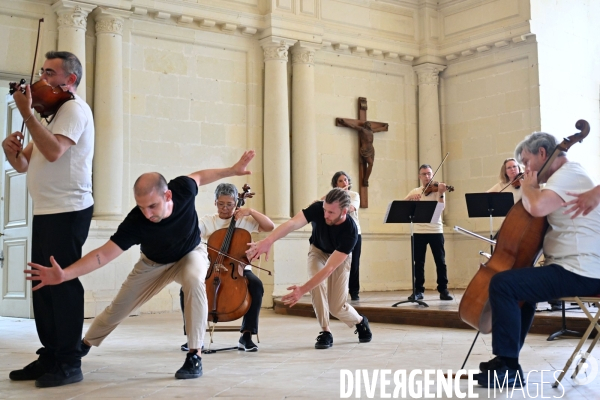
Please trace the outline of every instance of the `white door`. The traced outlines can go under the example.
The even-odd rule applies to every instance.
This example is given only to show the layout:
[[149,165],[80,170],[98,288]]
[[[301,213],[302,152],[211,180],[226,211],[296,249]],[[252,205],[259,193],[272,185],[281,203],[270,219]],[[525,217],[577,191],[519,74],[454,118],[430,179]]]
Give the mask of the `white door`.
[[[16,172],[8,162],[2,151],[1,156],[3,161],[0,173],[0,185],[2,204],[0,208],[0,312],[0,316],[31,318],[33,314],[31,299],[31,283],[25,279],[24,270],[31,253],[31,237],[30,228],[32,216],[32,206],[26,185],[26,174]],[[8,94],[1,99],[0,122],[3,130],[2,141],[10,133],[20,130],[23,120],[13,101],[12,96]],[[0,87],[7,87],[6,81],[0,81]],[[26,134],[26,142],[30,135]]]

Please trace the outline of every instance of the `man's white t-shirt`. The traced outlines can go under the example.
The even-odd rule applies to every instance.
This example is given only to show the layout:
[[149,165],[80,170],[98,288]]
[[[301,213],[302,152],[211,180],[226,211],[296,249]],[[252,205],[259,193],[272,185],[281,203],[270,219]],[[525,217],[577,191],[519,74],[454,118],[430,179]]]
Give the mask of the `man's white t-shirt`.
[[[547,216],[550,227],[544,238],[543,248],[546,265],[555,263],[576,274],[592,278],[600,279],[600,208],[596,208],[585,216],[581,215],[571,220],[572,214],[564,214],[566,208],[561,207]],[[565,202],[575,198],[566,194],[567,191],[581,193],[592,189],[595,185],[585,170],[579,163],[567,162],[556,171],[548,180],[546,184],[541,190],[551,190],[560,196]]]
[[87,103],[75,94],[75,99],[68,101],[62,105],[47,127],[49,131],[56,135],[60,134],[72,140],[76,144],[69,147],[57,161],[51,162],[46,159],[34,143],[27,174],[27,185],[33,201],[33,215],[44,215],[84,210],[93,205],[94,201],[92,195],[92,165],[94,149],[94,123],[91,110]]
[[[413,223],[413,232],[416,233],[426,234],[433,233],[443,233],[443,227],[441,213],[437,222],[431,223]],[[426,196],[422,194],[420,201],[439,201],[440,192],[433,192]],[[424,188],[425,187],[421,186],[410,191],[406,197],[407,198],[412,195],[417,194],[421,194]]]
[[[227,219],[221,219],[218,214],[207,214],[199,220],[200,233],[202,241],[206,243],[212,234],[219,229],[228,228],[231,222],[231,218]],[[250,216],[246,216],[236,221],[236,228],[241,228],[251,233],[259,231],[259,225],[257,221]],[[251,266],[246,266],[245,269],[251,270]]]

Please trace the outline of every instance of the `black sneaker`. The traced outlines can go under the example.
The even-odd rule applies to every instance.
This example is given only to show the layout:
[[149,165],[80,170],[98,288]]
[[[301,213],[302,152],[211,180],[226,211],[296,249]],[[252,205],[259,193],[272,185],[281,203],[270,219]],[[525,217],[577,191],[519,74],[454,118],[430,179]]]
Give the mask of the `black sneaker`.
[[192,353],[188,353],[186,356],[186,359],[182,367],[175,373],[175,378],[180,379],[190,379],[197,378],[202,376],[202,368],[201,357],[198,356],[197,350]]
[[480,371],[483,373],[487,373],[488,370],[494,370],[503,365],[503,361],[498,356],[494,358],[487,362],[481,362],[479,365]]
[[181,348],[181,352],[182,351],[188,352],[189,350],[188,344],[187,341],[184,345],[183,343],[180,348]]
[[356,301],[360,300],[360,298],[358,294],[357,293],[355,294],[351,293],[350,296],[352,301]]
[[440,299],[443,300],[448,301],[453,300],[453,298],[450,294],[448,290],[447,289],[441,292],[440,293]]
[[408,296],[408,300],[412,301],[417,300],[423,300],[424,297],[422,292],[416,292],[416,296],[415,294],[410,294],[412,295]]
[[40,377],[45,374],[45,370],[42,364],[39,360],[36,360],[24,367],[23,369],[11,371],[9,375],[9,378],[14,381],[36,380]]
[[[509,367],[500,359],[495,362],[494,369],[488,369],[487,372],[483,372],[479,374],[475,374],[474,377],[480,386],[491,388],[502,386],[511,387],[522,387],[526,385],[526,381],[521,367],[519,365],[518,369],[513,369]],[[489,368],[491,364],[495,359],[490,361]]]
[[52,387],[56,387],[83,381],[83,375],[80,367],[72,367],[66,364],[57,364],[52,370],[44,374],[35,381],[35,386],[41,388]]
[[258,347],[257,346],[252,340],[252,335],[250,332],[246,332],[240,337],[238,345],[238,350],[243,350],[246,352],[254,352],[258,351]]
[[333,338],[331,332],[325,331],[321,331],[316,339],[315,348],[318,349],[325,349],[329,348],[333,346]]
[[359,342],[363,343],[370,342],[372,339],[372,334],[369,325],[368,320],[366,316],[361,316],[364,318],[363,319],[360,323],[355,325],[356,326],[356,330],[354,331],[355,335],[358,332]]

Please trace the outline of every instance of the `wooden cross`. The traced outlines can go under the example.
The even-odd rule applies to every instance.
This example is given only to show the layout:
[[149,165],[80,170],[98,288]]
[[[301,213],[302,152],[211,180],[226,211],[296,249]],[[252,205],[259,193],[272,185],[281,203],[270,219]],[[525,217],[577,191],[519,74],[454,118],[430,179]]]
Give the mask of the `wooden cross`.
[[[360,208],[368,208],[368,180],[372,168],[375,155],[372,144],[373,140],[372,133],[386,131],[388,131],[388,124],[386,123],[371,121],[367,121],[367,99],[363,97],[358,97],[358,119],[340,118],[336,118],[336,126],[348,127],[357,130],[359,143],[359,180]],[[364,128],[365,122],[370,124],[370,130]]]

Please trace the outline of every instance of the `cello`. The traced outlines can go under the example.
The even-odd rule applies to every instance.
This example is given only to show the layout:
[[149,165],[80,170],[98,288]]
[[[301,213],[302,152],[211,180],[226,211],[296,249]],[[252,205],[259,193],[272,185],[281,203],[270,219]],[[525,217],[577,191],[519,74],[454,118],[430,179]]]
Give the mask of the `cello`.
[[[210,264],[205,281],[208,304],[208,319],[214,323],[232,321],[244,316],[249,310],[251,303],[251,298],[248,288],[248,282],[243,273],[244,267],[251,264],[246,256],[245,251],[252,240],[249,232],[240,228],[236,228],[236,218],[232,216],[229,227],[216,230],[209,238],[207,248]],[[236,209],[244,205],[246,198],[250,198],[255,194],[249,192],[250,188],[246,183],[239,194]]]
[[[542,247],[544,238],[548,225],[546,217],[534,217],[525,210],[520,199],[510,210],[497,234],[496,247],[491,257],[485,264],[481,264],[478,271],[469,284],[461,300],[459,307],[459,319],[485,334],[492,332],[492,321],[491,308],[489,302],[489,285],[492,278],[496,273],[512,269],[531,267],[542,253]],[[570,136],[557,145],[538,173],[538,184],[545,183],[549,177],[548,172],[552,163],[561,153],[566,152],[574,144],[583,140],[589,134],[590,126],[586,120],[578,120],[575,126],[580,132]]]

